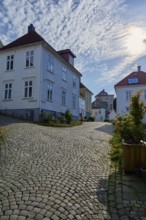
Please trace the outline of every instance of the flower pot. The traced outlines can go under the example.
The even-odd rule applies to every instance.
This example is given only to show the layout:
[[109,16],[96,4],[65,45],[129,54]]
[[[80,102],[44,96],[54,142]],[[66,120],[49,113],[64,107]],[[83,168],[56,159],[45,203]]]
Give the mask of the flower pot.
[[142,175],[143,178],[146,182],[146,166],[144,166],[140,168]]
[[146,146],[144,146],[139,144],[135,145],[137,144],[129,144],[123,143],[123,163],[124,171],[127,172],[136,172],[136,169],[139,167],[141,167],[145,165],[146,161]]

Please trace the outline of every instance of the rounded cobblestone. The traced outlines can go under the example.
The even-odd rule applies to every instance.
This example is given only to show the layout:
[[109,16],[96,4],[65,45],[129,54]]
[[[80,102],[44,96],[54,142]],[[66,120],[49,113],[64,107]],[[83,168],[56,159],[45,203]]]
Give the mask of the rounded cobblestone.
[[0,174],[0,200],[2,219],[8,218],[20,220],[27,219],[50,219],[54,220],[67,219],[65,220],[74,219],[90,220],[95,219],[99,220],[104,219],[109,219],[109,214],[107,210],[105,214],[105,207],[107,203],[107,195],[109,168],[109,160],[108,155],[109,149],[108,140],[112,131],[112,126],[105,123],[84,123],[82,126],[69,128],[59,128],[45,127],[19,121],[9,121],[6,118],[7,122],[1,120],[1,123],[6,124],[7,135],[3,147]]

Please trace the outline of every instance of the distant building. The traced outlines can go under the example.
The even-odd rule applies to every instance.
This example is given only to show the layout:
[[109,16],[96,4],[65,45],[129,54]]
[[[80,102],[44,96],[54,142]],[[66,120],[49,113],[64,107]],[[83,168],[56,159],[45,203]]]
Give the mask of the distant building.
[[[123,116],[127,113],[129,112],[129,111],[131,96],[137,92],[137,91],[142,90],[141,100],[143,101],[145,106],[146,106],[146,72],[141,71],[141,67],[139,65],[137,71],[133,72],[128,75],[123,79],[115,85],[115,89],[117,97],[117,114]],[[145,115],[144,121],[146,122],[146,117]]]
[[88,119],[91,115],[92,113],[92,97],[93,93],[82,83],[80,83],[80,99],[81,97],[83,98],[84,96],[85,102],[85,115]]
[[65,113],[68,108],[73,116],[74,120],[78,120],[79,116],[80,79],[82,74],[74,67],[74,60],[75,56],[70,49],[63,50],[58,52],[47,43],[35,30],[34,26],[31,24],[28,28],[28,33],[5,46],[0,43],[0,112],[11,115],[29,119],[30,120],[38,121],[40,118],[40,114],[45,113],[53,113],[57,117]]
[[[108,117],[110,113],[111,111],[112,113],[113,107],[113,103],[114,95],[110,95],[103,89],[102,91],[95,96],[95,101],[92,102],[92,116],[95,117],[95,109],[98,109],[97,116],[99,111],[100,114],[100,111],[98,110],[102,110],[102,115],[103,114],[101,118],[99,114],[99,117],[96,117],[97,120],[102,121],[103,121],[108,118]],[[104,112],[103,110],[104,108],[105,110]]]

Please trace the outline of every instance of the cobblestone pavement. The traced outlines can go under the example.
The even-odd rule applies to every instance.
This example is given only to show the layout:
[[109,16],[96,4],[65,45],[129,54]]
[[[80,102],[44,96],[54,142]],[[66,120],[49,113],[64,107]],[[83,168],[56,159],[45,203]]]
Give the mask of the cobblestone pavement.
[[18,121],[14,121],[7,118],[3,119],[0,115],[0,122],[5,128],[7,132],[5,141],[2,147],[1,158],[0,163],[1,167],[0,174],[0,212],[1,220],[22,220],[26,219],[45,220],[58,220],[62,219],[67,220],[106,220],[111,219],[108,204],[107,194],[108,186],[108,181],[110,170],[108,154],[109,150],[108,140],[112,131],[112,126],[105,123],[99,123],[95,122],[89,123],[85,122],[82,126],[69,128],[59,128],[45,127]]

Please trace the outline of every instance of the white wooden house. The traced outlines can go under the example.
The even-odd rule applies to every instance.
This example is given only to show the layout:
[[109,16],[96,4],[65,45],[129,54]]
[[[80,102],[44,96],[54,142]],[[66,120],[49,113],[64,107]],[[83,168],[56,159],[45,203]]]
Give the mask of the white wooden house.
[[0,53],[0,112],[7,114],[32,120],[39,121],[41,112],[52,113],[57,117],[58,117],[68,109],[70,110],[75,120],[77,120],[79,116],[79,107],[80,85],[80,80],[81,74],[74,66],[74,60],[75,56],[70,49],[59,51],[57,51],[48,44],[35,30],[32,24],[28,28],[28,33],[5,46],[1,44]]
[[[141,100],[143,101],[145,106],[146,106],[146,72],[141,71],[141,67],[139,66],[138,65],[138,70],[134,72],[131,73],[115,85],[115,89],[117,97],[117,114],[123,116],[127,113],[129,112],[130,102],[132,94],[133,95],[138,91],[142,90]],[[144,118],[144,122],[146,122],[146,115]]]

